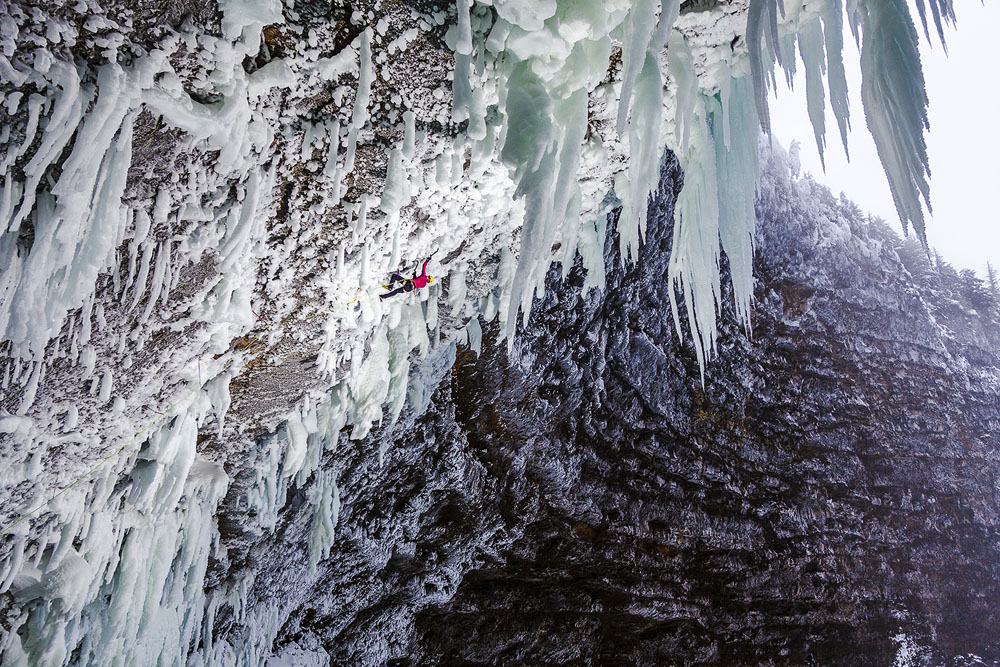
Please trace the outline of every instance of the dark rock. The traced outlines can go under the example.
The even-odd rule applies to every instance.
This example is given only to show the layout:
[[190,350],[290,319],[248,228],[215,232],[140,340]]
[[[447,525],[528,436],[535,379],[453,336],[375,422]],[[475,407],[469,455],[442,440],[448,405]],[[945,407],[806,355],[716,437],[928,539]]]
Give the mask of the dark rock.
[[[297,585],[292,562],[302,560],[302,533],[288,529],[283,545],[261,545],[252,560],[284,563],[256,580],[260,595],[284,596],[290,614],[274,649],[292,642],[323,646],[336,664],[637,664],[889,665],[907,641],[921,664],[977,664],[970,652],[991,663],[1000,657],[1000,535],[998,531],[997,462],[1000,364],[997,322],[975,316],[976,328],[958,332],[934,317],[936,293],[918,288],[874,225],[811,181],[790,182],[780,166],[769,166],[760,197],[756,297],[750,338],[736,328],[729,303],[724,303],[717,355],[708,365],[704,387],[687,331],[680,339],[673,329],[666,278],[679,166],[669,157],[637,265],[621,267],[613,237],[607,242],[608,289],[584,294],[579,264],[562,283],[557,266],[510,354],[489,325],[481,357],[461,348],[425,416],[338,453],[342,505],[335,546],[313,587]],[[373,462],[380,438],[392,438],[385,469]],[[307,527],[290,504],[284,522]]]

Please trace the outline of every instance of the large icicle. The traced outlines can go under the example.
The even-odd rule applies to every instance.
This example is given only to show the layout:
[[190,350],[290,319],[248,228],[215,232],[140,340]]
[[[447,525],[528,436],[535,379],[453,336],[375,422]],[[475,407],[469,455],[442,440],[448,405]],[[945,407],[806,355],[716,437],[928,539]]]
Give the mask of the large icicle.
[[628,124],[627,135],[630,149],[629,154],[628,183],[620,195],[622,202],[622,211],[619,218],[620,252],[623,259],[627,257],[634,261],[638,255],[639,243],[644,234],[647,214],[648,198],[655,189],[659,179],[660,158],[663,146],[660,139],[663,107],[663,91],[657,53],[651,50],[646,55],[645,62],[637,81],[635,106]]
[[685,172],[685,183],[676,203],[673,244],[669,267],[671,305],[676,329],[681,336],[681,325],[675,289],[683,293],[686,312],[703,380],[705,363],[715,346],[717,308],[721,300],[720,265],[720,243],[729,260],[737,313],[744,326],[749,329],[750,305],[753,289],[752,259],[755,222],[754,206],[759,173],[757,140],[759,124],[752,83],[745,75],[722,82],[722,89],[718,95],[706,96],[698,92],[692,55],[682,35],[676,33],[671,37],[668,56],[677,88],[675,112],[678,157]]
[[675,325],[679,335],[682,335],[675,289],[683,291],[687,315],[702,376],[707,358],[714,350],[716,330],[716,309],[721,297],[719,269],[719,197],[714,143],[705,116],[704,102],[699,100],[687,131],[689,139],[687,145],[678,156],[685,173],[684,186],[675,204],[675,224],[668,273],[671,285],[669,292]]
[[921,199],[930,211],[929,188],[929,166],[926,145],[923,133],[929,126],[927,111],[928,103],[917,45],[918,37],[904,0],[880,0],[876,2],[865,1],[864,8],[861,66],[862,70],[862,98],[866,119],[888,179],[893,200],[905,232],[911,223],[920,239],[927,243]]
[[516,324],[516,312],[519,307],[526,322],[535,292],[542,287],[551,258],[551,248],[565,221],[567,208],[578,185],[577,176],[581,146],[586,128],[587,97],[584,91],[577,91],[566,100],[551,100],[541,81],[524,65],[520,65],[511,79],[512,83],[507,102],[512,118],[525,126],[512,125],[509,133],[534,131],[536,144],[521,138],[517,144],[509,139],[504,148],[505,159],[512,165],[530,165],[529,169],[517,172],[518,194],[525,196],[525,214],[518,266],[512,285],[509,316],[506,323],[508,336],[512,335]]
[[[623,63],[621,90],[618,106],[616,124],[619,135],[623,135],[631,104],[633,89],[640,75],[646,66],[647,55],[648,51],[658,57],[679,14],[680,4],[679,0],[661,0],[659,18],[655,16],[656,2],[652,0],[639,0],[630,10],[624,26],[622,59]],[[656,28],[654,33],[654,18]]]
[[[84,300],[93,290],[98,274],[111,264],[116,240],[121,236],[120,226],[124,223],[121,200],[131,156],[132,118],[128,113],[136,94],[136,85],[121,67],[108,64],[98,72],[98,99],[78,129],[73,150],[62,165],[59,181],[36,195],[35,188],[69,136],[63,121],[77,113],[87,98],[70,99],[70,105],[57,104],[46,126],[46,140],[25,169],[28,178],[24,199],[0,242],[0,260],[5,260],[4,275],[0,285],[0,339],[12,341],[16,355],[22,358],[39,358],[50,339],[59,331],[68,312],[83,305]],[[18,230],[30,211],[34,228],[34,241],[30,250],[17,247]],[[63,87],[62,99],[73,94],[76,72],[64,65],[58,80]]]
[[622,55],[622,76],[621,91],[617,113],[617,129],[619,134],[623,136],[631,102],[633,88],[641,70],[645,69],[647,58],[647,50],[654,31],[657,0],[637,0],[633,5],[624,24],[624,31]]
[[[753,292],[753,258],[755,223],[755,204],[759,175],[758,152],[758,122],[751,83],[746,76],[732,79],[727,107],[713,97],[710,103],[712,110],[712,131],[715,148],[719,204],[719,231],[722,247],[728,259],[733,287],[737,314],[748,332],[750,328],[750,304]],[[730,141],[727,146],[724,133],[718,129],[723,124],[729,128]]]
[[824,149],[826,145],[825,138],[825,101],[823,81],[826,67],[825,47],[819,20],[809,20],[801,27],[798,37],[799,48],[804,66],[808,114],[814,131],[814,135],[821,163],[825,167]]
[[849,156],[848,143],[849,113],[848,90],[843,60],[843,12],[841,0],[826,0],[822,13],[826,55],[827,59],[827,78],[830,97],[830,104],[837,122],[845,152]]
[[778,34],[777,21],[779,9],[784,16],[783,0],[750,0],[746,28],[746,39],[752,80],[757,110],[761,126],[765,132],[770,133],[770,120],[767,101],[769,86],[763,58],[766,50],[769,62],[781,62],[781,52],[778,46]]

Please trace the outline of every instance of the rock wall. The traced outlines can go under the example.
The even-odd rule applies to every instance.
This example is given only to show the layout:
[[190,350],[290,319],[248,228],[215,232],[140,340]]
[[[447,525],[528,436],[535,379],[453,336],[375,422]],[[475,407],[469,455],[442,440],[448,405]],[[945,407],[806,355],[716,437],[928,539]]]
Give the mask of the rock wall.
[[[996,635],[1000,597],[997,494],[1000,363],[996,317],[965,313],[979,324],[976,334],[951,329],[932,314],[945,297],[918,284],[900,263],[895,235],[810,180],[789,180],[780,154],[773,154],[761,189],[756,304],[750,335],[725,324],[703,387],[690,340],[675,333],[665,288],[673,203],[682,176],[673,158],[668,158],[638,263],[623,269],[608,235],[608,290],[584,292],[579,270],[560,283],[557,268],[511,353],[487,333],[481,356],[461,346],[427,413],[393,437],[386,469],[374,472],[366,464],[378,438],[343,457],[340,522],[330,560],[322,562],[318,586],[299,595],[274,647],[279,651],[323,650],[338,664],[844,664],[993,664],[1000,656]],[[295,578],[282,569],[273,578]]]
[[[990,607],[987,545],[968,546],[965,530],[991,532],[986,455],[996,428],[996,318],[944,283],[958,278],[811,185],[773,164],[761,196],[757,306],[751,339],[728,324],[749,316],[757,142],[765,72],[755,58],[778,45],[828,73],[831,102],[843,127],[840,20],[861,21],[857,3],[792,6],[779,22],[769,0],[717,2],[359,2],[83,0],[75,3],[13,2],[0,20],[0,339],[0,663],[13,665],[120,664],[251,665],[416,662],[639,662],[782,659],[792,662],[865,627],[872,657],[932,645],[943,654],[991,648],[965,636],[990,622],[947,606],[973,584]],[[640,262],[625,270],[617,258],[635,251],[663,145],[676,148],[689,185],[679,200],[679,165],[670,157]],[[722,338],[703,387],[693,341],[713,345],[720,240],[733,265],[722,302]],[[385,275],[428,258],[436,283],[404,299],[380,300]],[[667,289],[674,278],[695,295],[698,332],[674,335]],[[917,39],[904,20],[905,34],[864,26],[866,62],[907,65],[908,60],[869,57]],[[494,336],[511,329],[548,275],[548,292],[510,350]],[[885,553],[925,532],[934,538],[909,571]],[[881,516],[897,491],[923,524],[899,527],[897,513]],[[793,602],[849,598],[861,611],[816,612]],[[671,249],[674,203],[690,223]],[[737,612],[729,600],[761,600],[766,609]],[[549,266],[572,260],[566,283]],[[769,621],[774,599],[790,621]],[[886,452],[907,457],[885,471]],[[835,560],[856,547],[858,565]],[[794,560],[830,553],[814,567]],[[907,143],[920,155],[920,125]],[[607,211],[621,207],[607,236]],[[854,506],[834,490],[860,494]]]

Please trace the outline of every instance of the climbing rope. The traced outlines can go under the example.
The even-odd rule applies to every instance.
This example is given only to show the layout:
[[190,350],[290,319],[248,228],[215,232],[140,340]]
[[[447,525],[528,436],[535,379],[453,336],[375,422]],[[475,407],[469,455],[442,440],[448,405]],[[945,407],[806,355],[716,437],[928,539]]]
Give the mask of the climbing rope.
[[[102,467],[131,444],[135,442],[145,433],[167,419],[171,412],[196,392],[200,391],[229,367],[238,358],[235,350],[234,355],[215,373],[202,383],[200,383],[182,396],[157,417],[153,419],[140,430],[135,435],[74,480],[73,482],[21,517],[0,530],[0,536],[5,535],[21,523],[35,515]],[[266,328],[247,344],[244,349],[251,350],[270,331],[298,322],[304,322],[319,316],[343,312],[339,309],[318,312],[300,319],[291,318]],[[364,290],[358,288],[357,295],[345,305],[350,306],[359,300]]]

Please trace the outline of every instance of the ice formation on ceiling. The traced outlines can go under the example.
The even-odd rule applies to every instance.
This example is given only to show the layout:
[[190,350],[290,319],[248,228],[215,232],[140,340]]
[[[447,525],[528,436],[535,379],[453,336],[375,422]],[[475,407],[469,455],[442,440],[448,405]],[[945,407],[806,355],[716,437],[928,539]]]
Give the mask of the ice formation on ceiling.
[[[199,449],[199,434],[253,442],[252,432],[231,415],[232,382],[250,369],[261,349],[283,350],[309,339],[317,348],[315,379],[298,403],[263,424],[273,433],[259,450],[256,483],[238,500],[256,516],[248,530],[273,532],[287,488],[309,484],[313,521],[308,548],[310,571],[331,552],[340,503],[336,474],[322,463],[336,453],[343,426],[358,440],[379,424],[390,429],[406,407],[419,414],[463,341],[478,350],[484,321],[498,319],[510,342],[554,261],[567,269],[578,255],[590,272],[589,286],[603,285],[603,242],[608,212],[619,203],[620,255],[634,262],[643,239],[646,209],[665,147],[676,153],[685,169],[669,273],[677,331],[685,315],[702,369],[714,348],[722,252],[729,261],[738,316],[749,325],[759,131],[769,127],[766,100],[778,64],[789,74],[801,58],[817,144],[824,149],[826,94],[845,148],[848,114],[843,45],[844,18],[861,48],[863,105],[903,223],[923,234],[922,202],[927,204],[926,105],[913,25],[903,0],[813,0],[792,7],[775,0],[715,4],[701,11],[683,11],[678,0],[457,0],[453,12],[415,15],[415,26],[398,33],[373,15],[354,14],[352,41],[338,53],[324,54],[300,26],[306,48],[248,69],[243,64],[265,53],[264,26],[296,23],[277,0],[223,0],[221,35],[173,31],[140,57],[125,57],[120,31],[102,38],[106,62],[95,70],[58,56],[57,42],[76,38],[73,25],[53,19],[29,59],[16,54],[19,36],[38,16],[14,12],[0,19],[0,65],[8,118],[21,113],[23,125],[4,124],[0,207],[0,336],[5,356],[0,387],[16,399],[0,419],[9,464],[0,475],[5,505],[0,592],[12,591],[23,612],[0,641],[4,664],[63,665],[75,654],[83,663],[106,664],[263,664],[283,613],[280,602],[250,604],[253,573],[206,593],[206,563],[226,550],[212,516],[232,485],[218,454]],[[373,88],[388,59],[447,22],[454,84],[425,99],[374,100]],[[154,197],[124,202],[136,124],[146,111],[183,136],[193,156],[183,169],[164,174]],[[384,275],[434,252],[429,270],[443,279],[410,298],[383,302],[377,296]],[[332,82],[334,109],[325,118],[300,119],[282,107],[283,95],[313,95]],[[226,605],[251,632],[241,643],[213,638],[214,614]],[[928,0],[938,34],[955,17],[949,0]],[[388,148],[374,139],[375,117],[393,130]],[[288,182],[301,205],[278,217]],[[385,165],[384,182],[366,182],[373,161]],[[59,393],[74,383],[88,390],[72,401]],[[87,22],[97,31],[111,19],[94,15]],[[309,323],[308,334],[276,323]],[[174,56],[195,53],[187,71]],[[926,7],[917,3],[928,36]]]
[[[595,94],[609,98],[617,143],[628,164],[603,166],[614,173],[613,191],[624,207],[620,227],[622,256],[632,259],[641,240],[646,201],[656,180],[658,157],[665,145],[684,157],[700,191],[685,198],[700,209],[678,211],[682,238],[698,237],[678,250],[676,279],[694,303],[687,304],[702,355],[710,347],[718,265],[717,235],[736,266],[734,281],[741,316],[745,318],[752,279],[745,258],[754,234],[745,214],[753,194],[753,167],[725,172],[727,160],[746,160],[743,146],[753,144],[731,126],[747,120],[746,93],[752,94],[761,127],[769,129],[766,98],[774,63],[793,71],[796,45],[805,68],[809,110],[821,154],[825,146],[824,78],[845,151],[849,112],[842,56],[844,9],[836,0],[801,3],[785,9],[779,0],[752,0],[746,10],[746,50],[714,44],[706,50],[685,20],[674,31],[680,0],[559,4],[495,0],[495,16],[471,13],[470,2],[458,2],[450,41],[456,52],[451,121],[467,121],[466,138],[480,156],[502,163],[524,208],[518,262],[510,292],[514,307],[525,315],[550,261],[570,262],[578,245],[578,218],[589,209],[579,188],[582,157],[588,147],[588,108]],[[221,104],[203,104],[187,96],[166,58],[178,44],[163,43],[147,57],[124,67],[112,61],[95,73],[96,83],[83,83],[75,65],[39,56],[31,72],[4,65],[13,84],[31,83],[51,93],[9,101],[8,106],[26,104],[30,121],[20,145],[12,144],[4,159],[3,235],[0,327],[17,360],[39,361],[71,311],[88,305],[98,275],[110,269],[120,244],[142,245],[146,217],[165,211],[123,210],[120,201],[130,157],[131,124],[142,105],[219,153],[215,171],[244,174],[275,132],[256,106],[270,89],[293,86],[313,69],[325,77],[357,72],[356,100],[349,118],[328,127],[330,158],[324,173],[335,181],[335,202],[344,176],[353,170],[359,134],[367,123],[371,78],[371,27],[356,42],[360,64],[346,50],[336,58],[293,65],[277,58],[246,77],[237,71],[239,61],[260,51],[260,28],[283,17],[277,3],[226,3],[223,39],[214,40],[217,71],[231,74],[217,86],[224,98]],[[865,114],[883,160],[901,220],[923,234],[921,199],[927,204],[926,104],[913,25],[903,0],[847,3],[846,13],[853,33],[861,36]],[[379,209],[389,219],[399,212],[404,189],[420,187],[401,175],[404,146],[394,150]],[[955,15],[947,0],[929,4],[938,30]],[[742,202],[713,202],[723,173]],[[613,48],[620,46],[621,78],[605,84]],[[16,240],[29,215],[38,242],[27,248]],[[246,296],[228,282],[218,290],[221,304]],[[39,131],[42,140],[22,172],[13,163],[32,146]],[[222,249],[227,254],[248,237],[248,223]],[[57,162],[61,172],[56,182],[42,183]],[[347,137],[343,166],[337,163],[342,133]],[[498,109],[500,120],[486,118],[489,107]],[[506,318],[509,335],[517,318]]]

